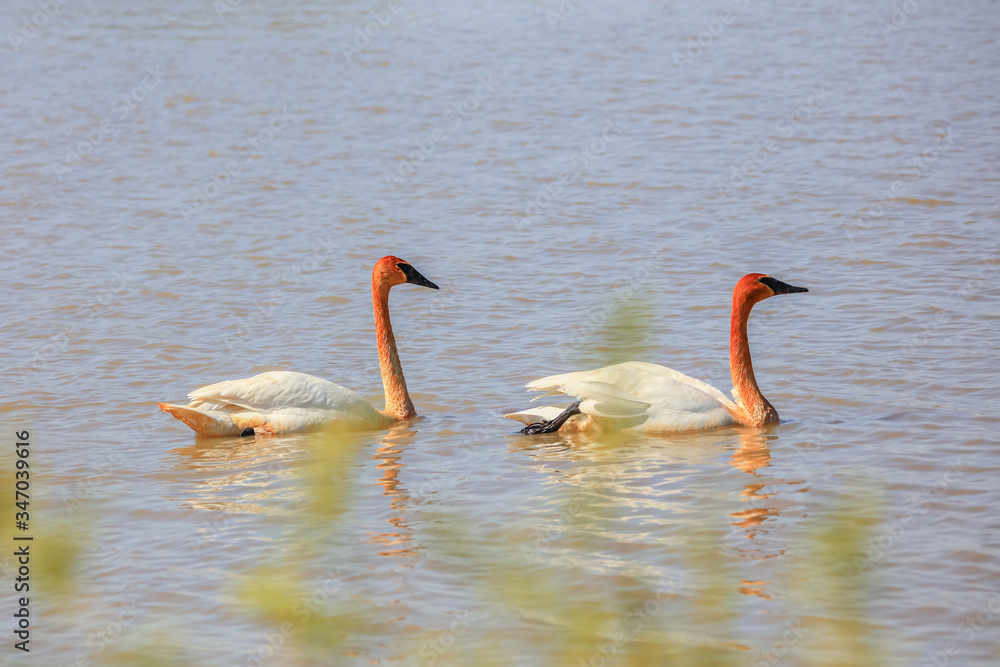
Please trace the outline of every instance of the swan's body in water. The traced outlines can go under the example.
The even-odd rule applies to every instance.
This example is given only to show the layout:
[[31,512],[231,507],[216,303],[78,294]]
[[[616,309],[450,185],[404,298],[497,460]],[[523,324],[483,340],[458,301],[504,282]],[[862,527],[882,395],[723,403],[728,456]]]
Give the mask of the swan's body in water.
[[567,408],[540,407],[504,416],[529,425],[521,432],[525,434],[551,433],[562,428],[577,431],[634,429],[649,433],[688,431],[734,425],[755,426],[778,423],[778,413],[762,394],[754,377],[747,335],[747,321],[754,304],[775,295],[809,291],[804,288],[792,286],[762,274],[748,274],[739,281],[734,289],[731,316],[730,357],[734,401],[710,385],[666,367],[644,362],[628,362],[591,370],[541,378],[526,385],[529,390],[572,396],[579,400]]
[[372,277],[372,293],[380,368],[385,394],[385,410],[378,410],[357,393],[327,380],[303,373],[284,371],[265,372],[246,379],[221,382],[196,389],[189,394],[190,404],[184,406],[160,403],[159,407],[179,419],[200,434],[213,436],[286,433],[312,430],[332,421],[345,428],[360,430],[384,428],[398,421],[414,418],[416,414],[406,386],[388,313],[388,296],[392,286],[407,283],[438,289],[437,285],[426,279],[408,263],[394,256],[387,256],[376,262]]

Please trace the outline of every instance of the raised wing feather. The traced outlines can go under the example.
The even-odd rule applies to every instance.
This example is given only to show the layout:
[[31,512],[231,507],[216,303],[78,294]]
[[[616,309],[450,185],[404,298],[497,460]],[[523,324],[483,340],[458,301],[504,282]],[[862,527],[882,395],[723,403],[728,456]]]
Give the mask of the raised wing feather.
[[571,395],[583,399],[580,408],[583,413],[602,417],[615,418],[632,418],[644,415],[651,406],[649,403],[635,399],[617,386],[598,380],[578,380],[570,383],[565,391]]
[[580,399],[582,412],[600,420],[626,420],[648,431],[674,431],[706,428],[736,423],[729,410],[736,406],[721,392],[710,385],[663,366],[642,362],[627,362],[593,370],[558,375],[536,380],[526,385],[531,390],[563,393]]
[[564,410],[564,408],[552,406],[538,406],[533,408],[513,413],[505,414],[504,417],[522,422],[527,425],[533,424],[554,419]]

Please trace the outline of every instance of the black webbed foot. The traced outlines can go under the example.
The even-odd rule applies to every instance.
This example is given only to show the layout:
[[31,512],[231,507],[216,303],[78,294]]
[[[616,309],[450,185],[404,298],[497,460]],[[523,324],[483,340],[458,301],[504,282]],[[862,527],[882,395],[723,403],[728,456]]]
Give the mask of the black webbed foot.
[[567,420],[571,417],[581,413],[579,407],[582,402],[578,401],[568,407],[556,417],[551,420],[543,421],[528,425],[519,432],[523,435],[532,435],[552,433],[558,431]]
[[550,433],[558,430],[559,426],[553,427],[552,425],[554,420],[549,420],[530,424],[523,428],[519,433],[523,435],[533,435]]

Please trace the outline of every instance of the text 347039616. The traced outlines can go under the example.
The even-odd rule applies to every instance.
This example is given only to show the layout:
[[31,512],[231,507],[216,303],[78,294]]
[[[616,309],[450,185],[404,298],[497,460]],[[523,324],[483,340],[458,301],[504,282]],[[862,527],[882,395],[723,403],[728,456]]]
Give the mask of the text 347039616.
[[17,573],[14,586],[15,593],[22,595],[16,599],[17,608],[13,615],[16,620],[14,636],[21,641],[15,641],[14,648],[29,653],[30,629],[30,615],[29,598],[25,595],[30,589],[30,542],[33,538],[25,533],[29,528],[30,475],[29,471],[30,435],[27,430],[16,432],[15,449],[15,527],[21,534],[14,534],[14,555],[17,561]]

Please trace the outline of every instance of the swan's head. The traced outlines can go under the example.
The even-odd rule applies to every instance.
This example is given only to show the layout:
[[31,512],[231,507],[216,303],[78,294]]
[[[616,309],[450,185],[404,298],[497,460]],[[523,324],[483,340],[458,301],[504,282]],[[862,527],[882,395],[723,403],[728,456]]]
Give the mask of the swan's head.
[[393,256],[386,256],[379,260],[375,266],[373,276],[380,284],[391,286],[408,283],[435,289],[440,289],[437,285],[426,278],[407,262],[400,258]]
[[808,288],[798,287],[783,282],[765,274],[752,273],[744,276],[737,284],[735,292],[739,294],[741,293],[754,302],[758,302],[776,295],[795,293],[808,292]]

